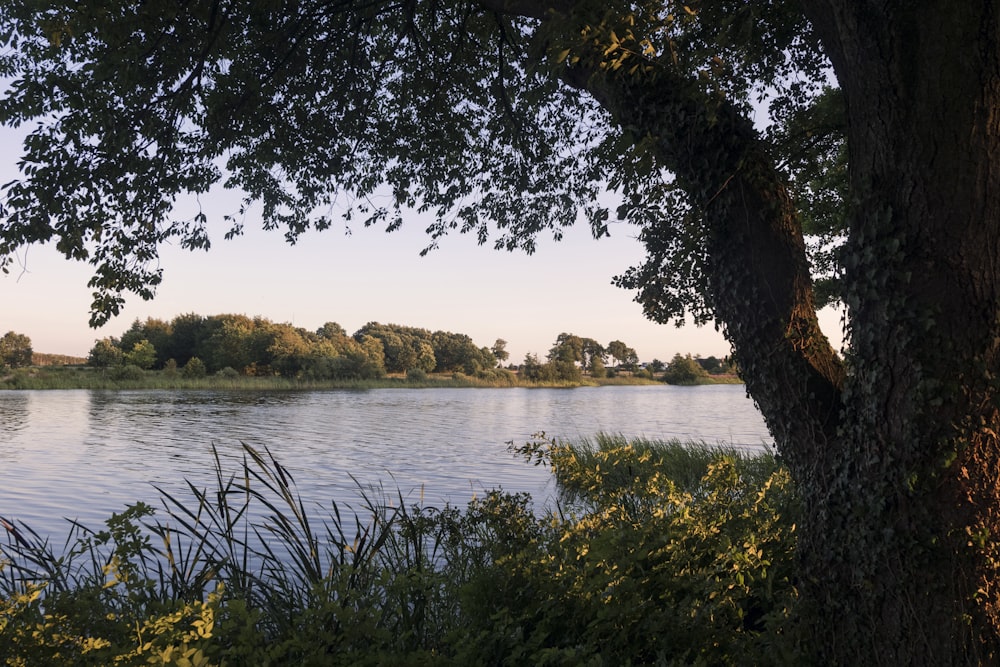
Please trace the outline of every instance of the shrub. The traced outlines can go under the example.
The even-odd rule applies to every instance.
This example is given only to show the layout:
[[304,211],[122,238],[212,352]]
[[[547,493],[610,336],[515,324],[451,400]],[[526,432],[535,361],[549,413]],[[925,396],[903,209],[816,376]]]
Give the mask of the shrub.
[[241,374],[236,370],[229,366],[227,366],[217,371],[216,376],[223,378],[230,379],[238,378]]
[[197,357],[191,357],[181,370],[182,376],[186,378],[200,378],[205,376],[207,372],[205,364]]
[[148,369],[152,367],[156,361],[156,352],[155,348],[148,340],[142,339],[134,344],[130,351],[124,353],[124,359],[127,364],[134,365],[142,369]]
[[114,338],[105,338],[94,342],[95,343],[88,355],[87,364],[97,368],[107,368],[119,365],[123,362],[123,353]]
[[529,495],[490,491],[463,509],[422,507],[376,491],[362,492],[361,514],[346,518],[335,505],[318,524],[294,490],[288,471],[269,454],[244,445],[243,471],[232,476],[215,456],[216,490],[189,485],[190,499],[163,494],[164,520],[142,502],[107,520],[105,529],[92,531],[75,522],[63,554],[26,528],[5,521],[8,540],[0,566],[0,651],[8,664],[104,665],[109,664],[410,664],[433,665],[498,664],[796,664],[795,634],[789,620],[794,601],[793,528],[798,510],[789,475],[771,456],[748,457],[737,451],[605,436],[573,445],[540,437],[517,450],[552,470],[565,504],[558,514],[535,514]]
[[666,383],[677,385],[693,385],[705,381],[709,376],[708,372],[695,360],[689,355],[683,356],[676,353],[672,360],[666,367],[663,378]]
[[412,368],[406,371],[407,382],[421,383],[426,382],[428,378],[427,372],[420,368]]
[[131,364],[125,364],[111,369],[109,376],[116,381],[137,381],[143,379],[145,372],[138,366]]

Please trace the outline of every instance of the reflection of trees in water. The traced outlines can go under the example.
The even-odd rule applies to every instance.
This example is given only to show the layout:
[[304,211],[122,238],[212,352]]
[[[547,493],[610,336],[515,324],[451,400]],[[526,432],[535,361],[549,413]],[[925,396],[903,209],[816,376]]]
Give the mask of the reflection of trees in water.
[[283,407],[300,403],[308,392],[281,391],[276,392],[240,391],[221,391],[215,390],[175,392],[171,391],[145,390],[130,392],[96,390],[88,392],[89,403],[88,410],[90,418],[93,422],[106,423],[121,418],[131,421],[144,419],[177,418],[186,415],[229,417],[242,415],[250,408],[274,406]]
[[27,394],[12,393],[0,395],[0,433],[10,433],[22,430],[27,426],[30,400]]

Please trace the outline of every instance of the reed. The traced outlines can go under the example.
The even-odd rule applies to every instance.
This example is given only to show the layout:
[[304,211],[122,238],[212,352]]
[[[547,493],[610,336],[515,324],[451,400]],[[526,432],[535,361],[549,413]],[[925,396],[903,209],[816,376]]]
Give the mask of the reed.
[[268,451],[245,446],[235,473],[214,451],[214,484],[204,489],[189,483],[181,495],[160,490],[160,510],[140,502],[113,516],[97,531],[72,521],[66,541],[57,546],[11,518],[1,520],[8,536],[0,558],[0,663],[57,665],[156,664],[554,664],[667,662],[725,664],[788,654],[790,606],[794,598],[791,549],[795,505],[788,478],[772,456],[602,434],[574,444],[539,437],[518,450],[551,467],[567,505],[539,515],[527,495],[490,491],[461,509],[410,503],[397,491],[359,486],[357,508],[307,503],[296,491],[292,473]]
[[596,379],[584,377],[577,381],[550,381],[538,382],[526,381],[519,374],[495,368],[472,375],[457,373],[416,375],[409,377],[401,375],[370,379],[317,380],[306,378],[289,378],[277,376],[250,376],[227,373],[219,373],[202,377],[185,377],[180,374],[163,371],[142,371],[132,366],[127,373],[120,369],[99,369],[83,366],[45,366],[16,370],[0,377],[0,389],[43,390],[92,389],[98,390],[137,389],[162,390],[215,390],[254,391],[319,390],[339,389],[360,390],[387,388],[503,388],[515,387],[538,388],[569,388],[582,386],[655,385],[662,383],[640,377],[622,376],[610,379]]

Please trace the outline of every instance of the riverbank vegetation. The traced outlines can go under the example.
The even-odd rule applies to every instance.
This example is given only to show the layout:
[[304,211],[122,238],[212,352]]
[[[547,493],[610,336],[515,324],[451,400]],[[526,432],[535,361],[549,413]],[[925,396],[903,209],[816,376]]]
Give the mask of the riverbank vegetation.
[[542,511],[526,496],[493,490],[459,508],[412,505],[379,489],[364,490],[358,514],[297,496],[291,472],[265,452],[246,447],[242,470],[229,471],[216,459],[217,489],[191,488],[187,498],[163,494],[161,510],[138,502],[96,530],[75,523],[62,547],[12,520],[3,521],[8,535],[0,567],[0,655],[7,665],[278,664],[369,665],[794,664],[798,657],[793,618],[795,604],[794,527],[800,512],[788,473],[771,455],[609,436],[574,444],[540,436],[516,450],[537,464],[550,466],[559,490],[559,506]]
[[11,331],[0,340],[0,388],[31,389],[305,389],[416,386],[441,387],[500,387],[521,386],[562,387],[614,384],[646,384],[657,380],[675,384],[704,384],[738,382],[733,365],[724,360],[677,355],[668,365],[658,360],[640,366],[636,352],[618,339],[605,346],[592,339],[561,332],[544,360],[529,352],[522,364],[501,366],[509,357],[504,339],[497,339],[491,347],[477,347],[468,335],[390,324],[369,323],[350,336],[339,324],[328,322],[314,332],[261,318],[238,315],[201,316],[191,313],[167,321],[149,318],[144,322],[137,320],[120,338],[108,337],[96,341],[86,360],[32,352],[29,337]]

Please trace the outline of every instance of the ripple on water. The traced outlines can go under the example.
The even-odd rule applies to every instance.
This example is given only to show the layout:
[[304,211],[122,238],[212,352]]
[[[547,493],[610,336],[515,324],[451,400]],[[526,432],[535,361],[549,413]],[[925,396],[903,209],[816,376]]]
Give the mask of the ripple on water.
[[599,431],[634,436],[692,439],[757,447],[770,440],[762,419],[740,386],[692,387],[593,387],[570,390],[506,389],[444,389],[300,392],[138,391],[0,392],[0,516],[20,518],[44,534],[66,534],[62,517],[80,518],[87,525],[98,525],[110,514],[139,499],[158,505],[151,483],[185,496],[185,479],[201,488],[213,486],[213,446],[230,474],[238,471],[243,455],[241,442],[261,450],[267,447],[292,474],[308,505],[329,507],[330,501],[360,507],[360,487],[380,486],[414,501],[461,504],[491,488],[530,492],[540,505],[553,494],[548,470],[527,464],[507,450],[507,442],[522,443],[539,431],[566,438],[590,437]]

